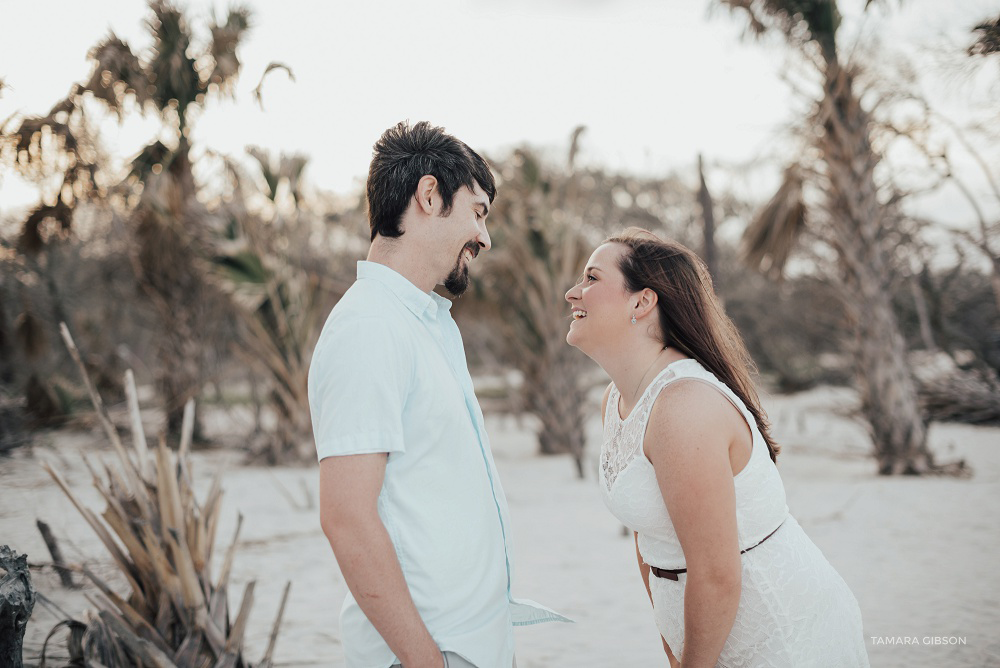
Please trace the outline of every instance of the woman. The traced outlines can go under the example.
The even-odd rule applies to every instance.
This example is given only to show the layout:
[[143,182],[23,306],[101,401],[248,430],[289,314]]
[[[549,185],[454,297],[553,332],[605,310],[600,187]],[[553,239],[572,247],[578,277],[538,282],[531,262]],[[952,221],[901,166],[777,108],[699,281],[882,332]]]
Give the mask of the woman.
[[567,293],[573,319],[566,340],[600,364],[613,380],[603,398],[604,435],[599,472],[602,494],[611,512],[635,532],[639,566],[671,666],[868,667],[859,607],[847,585],[788,513],[784,490],[774,462],[778,451],[750,377],[752,363],[739,336],[715,296],[705,267],[689,249],[632,227],[595,250],[580,282]]

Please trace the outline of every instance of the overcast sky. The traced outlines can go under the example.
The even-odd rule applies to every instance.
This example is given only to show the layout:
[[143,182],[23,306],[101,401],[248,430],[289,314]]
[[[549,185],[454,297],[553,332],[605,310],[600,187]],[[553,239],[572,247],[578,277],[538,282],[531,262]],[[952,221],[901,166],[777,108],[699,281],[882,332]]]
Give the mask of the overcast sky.
[[[782,77],[798,61],[778,39],[765,44],[740,39],[745,22],[721,10],[710,12],[708,0],[384,0],[356,1],[250,0],[255,23],[241,51],[244,67],[234,102],[215,102],[197,123],[194,138],[200,146],[238,155],[250,144],[309,156],[308,182],[342,194],[361,187],[374,141],[385,128],[402,119],[429,120],[494,156],[525,142],[563,153],[572,128],[586,124],[582,160],[618,169],[651,174],[691,168],[699,151],[713,164],[771,158],[787,148],[785,128],[807,107]],[[86,51],[111,29],[139,52],[151,43],[142,25],[148,9],[141,0],[0,0],[5,26],[0,44],[0,75],[10,87],[0,96],[0,120],[14,113],[42,114],[90,71]],[[921,86],[941,110],[962,121],[997,114],[985,106],[999,104],[996,87],[990,90],[935,65],[934,51],[969,44],[972,24],[1000,11],[997,0],[909,0],[887,11],[861,12],[865,0],[842,0],[846,35],[863,35],[864,44],[878,38],[888,48],[920,53]],[[156,123],[133,120],[121,128],[111,122],[101,125],[101,140],[113,153],[127,158],[156,131]],[[0,184],[0,206],[30,204],[38,195],[8,174]],[[264,84],[264,109],[254,103],[250,92],[271,60],[289,64],[297,80],[275,71]],[[183,1],[198,28],[214,9],[222,14],[229,2]],[[930,201],[941,216],[961,219],[970,216],[953,197]]]

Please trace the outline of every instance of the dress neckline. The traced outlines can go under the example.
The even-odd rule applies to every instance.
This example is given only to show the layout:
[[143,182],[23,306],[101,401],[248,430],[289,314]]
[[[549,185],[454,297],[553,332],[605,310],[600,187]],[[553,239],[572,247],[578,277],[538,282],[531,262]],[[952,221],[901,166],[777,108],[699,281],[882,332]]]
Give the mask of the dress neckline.
[[663,375],[675,365],[682,362],[691,361],[695,361],[694,358],[686,357],[669,363],[653,378],[636,401],[626,417],[621,417],[620,406],[621,391],[615,386],[618,396],[615,401],[614,410],[615,417],[622,423],[627,422],[636,413],[636,409],[641,405],[647,394],[650,390]]

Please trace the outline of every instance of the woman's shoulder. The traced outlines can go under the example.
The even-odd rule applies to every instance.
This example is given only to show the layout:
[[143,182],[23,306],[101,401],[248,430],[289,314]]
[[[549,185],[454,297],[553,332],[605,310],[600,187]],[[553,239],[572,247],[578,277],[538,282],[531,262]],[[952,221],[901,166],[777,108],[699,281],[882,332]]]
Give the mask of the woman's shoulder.
[[[672,433],[682,433],[698,438],[720,438],[726,440],[743,427],[743,418],[731,401],[716,384],[722,385],[709,373],[710,380],[701,374],[680,374],[660,390],[651,407],[646,435],[662,442],[662,436]],[[692,360],[698,369],[704,369],[696,361]]]

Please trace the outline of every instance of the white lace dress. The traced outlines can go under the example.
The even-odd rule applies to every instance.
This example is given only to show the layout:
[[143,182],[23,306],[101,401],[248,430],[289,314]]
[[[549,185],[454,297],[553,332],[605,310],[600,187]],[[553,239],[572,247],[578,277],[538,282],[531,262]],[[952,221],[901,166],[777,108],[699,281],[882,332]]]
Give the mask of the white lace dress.
[[[726,396],[747,420],[753,436],[751,460],[734,478],[739,545],[741,550],[755,545],[778,527],[777,531],[765,541],[742,555],[742,590],[736,618],[717,665],[729,668],[746,667],[800,668],[813,666],[845,668],[869,665],[858,604],[847,585],[788,512],[783,485],[754,419],[738,396],[695,360],[685,359],[670,364],[650,384],[629,416],[622,420],[619,414],[619,392],[613,385],[607,404],[599,474],[604,501],[614,515],[637,534],[639,551],[646,564],[669,570],[686,568],[684,556],[655,477],[654,469],[641,447],[652,406],[664,386],[685,378],[706,382]],[[686,572],[675,581],[649,575],[656,626],[678,659],[683,651]]]

